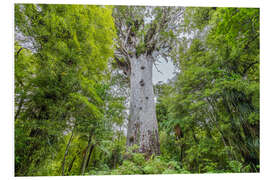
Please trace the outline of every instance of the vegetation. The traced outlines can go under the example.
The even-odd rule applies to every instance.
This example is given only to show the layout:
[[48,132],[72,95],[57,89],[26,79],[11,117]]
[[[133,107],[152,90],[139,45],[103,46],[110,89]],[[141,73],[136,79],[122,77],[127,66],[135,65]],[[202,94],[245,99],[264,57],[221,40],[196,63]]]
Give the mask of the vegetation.
[[[53,5],[15,4],[15,57],[15,176],[97,175],[203,173],[260,172],[259,89],[259,60],[259,9],[253,8],[190,8],[99,6],[73,5]],[[147,111],[147,102],[140,103],[153,118],[156,141],[151,141],[152,135],[148,137],[156,149],[143,151],[143,135],[132,143],[129,135],[136,112],[132,112],[137,107],[129,107],[132,101],[136,100],[136,92],[143,95],[146,91],[144,87],[153,88],[156,100],[151,110]],[[141,66],[128,66],[143,59],[154,61],[149,67],[144,67],[145,71],[157,61],[162,58],[173,61],[178,73],[171,80],[153,85],[141,87],[135,91],[132,85],[139,78],[131,78],[130,74],[141,71]],[[146,121],[146,116],[142,113],[138,122]],[[142,122],[139,133],[148,128]],[[147,16],[155,20],[142,22]],[[177,19],[169,12],[177,12]],[[150,74],[142,74],[137,77],[145,77]],[[121,27],[119,23],[126,23]],[[158,57],[156,53],[163,54]]]
[[168,59],[177,41],[175,37],[178,33],[179,25],[176,20],[183,14],[183,7],[156,7],[122,6],[114,7],[114,14],[115,24],[117,31],[117,35],[115,55],[116,62],[119,68],[122,69],[125,75],[129,79],[130,89],[130,117],[128,121],[127,136],[127,147],[132,146],[135,144],[139,146],[138,152],[144,153],[148,157],[154,154],[160,154],[159,143],[158,125],[156,117],[154,95],[152,79],[152,72],[153,66],[161,57]]

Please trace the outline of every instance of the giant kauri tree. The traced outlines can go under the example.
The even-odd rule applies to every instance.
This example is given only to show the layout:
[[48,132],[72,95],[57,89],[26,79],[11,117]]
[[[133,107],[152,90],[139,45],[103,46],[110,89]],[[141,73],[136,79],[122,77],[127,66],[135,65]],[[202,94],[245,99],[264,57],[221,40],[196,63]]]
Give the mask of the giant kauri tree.
[[157,7],[119,6],[114,9],[115,26],[118,34],[117,45],[115,54],[115,58],[118,65],[123,71],[126,76],[130,79],[130,117],[128,125],[127,140],[127,146],[131,146],[136,143],[139,147],[139,152],[148,154],[159,154],[159,148],[158,127],[156,118],[156,114],[152,78],[152,72],[153,66],[158,59],[163,58],[168,59],[174,49],[177,36],[177,31],[183,10],[183,8],[173,7]]

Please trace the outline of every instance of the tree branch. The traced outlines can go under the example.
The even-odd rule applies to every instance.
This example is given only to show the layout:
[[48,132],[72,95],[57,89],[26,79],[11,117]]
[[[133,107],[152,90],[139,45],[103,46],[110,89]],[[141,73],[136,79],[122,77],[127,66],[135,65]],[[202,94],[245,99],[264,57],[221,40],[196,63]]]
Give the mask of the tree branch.
[[22,48],[24,47],[20,48],[17,52],[15,57],[17,58],[19,54],[24,48]]
[[156,69],[159,73],[163,74],[157,67],[155,62],[153,63]]
[[128,29],[126,37],[124,43],[125,46],[127,43],[128,38],[130,34],[131,27],[131,25]]
[[248,70],[254,65],[260,62],[258,61],[256,61],[250,64],[244,69],[243,74],[244,76]]

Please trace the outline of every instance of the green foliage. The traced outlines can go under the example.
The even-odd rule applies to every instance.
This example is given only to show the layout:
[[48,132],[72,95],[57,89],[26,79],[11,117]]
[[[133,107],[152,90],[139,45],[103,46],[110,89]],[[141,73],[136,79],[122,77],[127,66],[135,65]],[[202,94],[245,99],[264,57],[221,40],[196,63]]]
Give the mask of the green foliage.
[[140,166],[144,164],[145,160],[143,154],[142,154],[136,153],[138,154],[134,154],[132,159],[134,163],[135,163]]
[[229,164],[230,167],[233,173],[234,172],[240,173],[241,172],[242,164],[240,162],[236,161],[230,161]]
[[[167,85],[168,92],[164,91],[159,95],[157,107],[157,112],[161,127],[171,135],[174,131],[175,125],[179,124],[184,137],[181,138],[178,145],[178,154],[183,154],[180,158],[181,164],[184,168],[194,172],[224,172],[227,168],[234,172],[240,172],[241,167],[245,171],[258,172],[257,166],[259,162],[259,9],[237,8],[187,8],[185,12],[185,23],[182,28],[188,33],[193,33],[193,36],[185,37],[180,43],[180,58],[174,60],[181,71],[176,77],[176,81]],[[176,149],[168,146],[169,136],[161,131],[161,149],[165,154]],[[241,166],[245,163],[245,167]]]
[[[113,175],[136,174],[154,174],[256,172],[260,171],[259,158],[260,92],[259,63],[259,9],[251,8],[185,8],[184,22],[178,26],[186,36],[179,41],[179,56],[173,60],[179,71],[171,81],[155,85],[156,109],[160,141],[160,155],[148,157],[138,151],[138,145],[126,149],[126,135],[122,132],[129,115],[126,111],[128,102],[128,85],[114,68],[108,65],[114,56],[114,43],[121,31],[114,28],[115,21],[124,18],[136,37],[146,37],[162,17],[163,11],[159,6],[153,9],[156,19],[151,25],[146,23],[144,28],[138,29],[136,23],[144,20],[140,12],[145,12],[146,7],[136,8],[117,7],[119,17],[112,17],[112,7],[106,6],[15,4],[15,43],[14,47],[15,75],[15,176],[78,175]],[[159,37],[163,41],[169,41],[176,38],[174,30],[163,31],[161,27]],[[145,53],[148,43],[141,41],[136,46],[136,53]],[[125,17],[129,10],[134,11],[135,17]]]
[[141,154],[136,153],[132,153],[132,159],[130,160],[124,160],[122,165],[118,168],[112,171],[111,174],[117,175],[136,174],[176,174],[183,173],[183,174],[190,173],[187,170],[181,169],[176,161],[166,161],[157,156],[149,159],[150,160],[145,160],[143,155]]
[[114,25],[110,7],[68,5],[45,5],[23,4],[15,4],[15,25],[16,33],[20,34],[21,38],[16,39],[15,52],[15,103],[16,107],[15,128],[16,170],[16,175],[23,175],[42,174],[47,172],[41,170],[45,160],[50,163],[61,146],[64,132],[69,130],[75,127],[77,132],[89,134],[89,130],[98,133],[103,129],[96,127],[101,122],[105,113],[103,109],[105,106],[100,94],[102,84],[108,83],[107,63],[109,58],[113,56],[113,49]]

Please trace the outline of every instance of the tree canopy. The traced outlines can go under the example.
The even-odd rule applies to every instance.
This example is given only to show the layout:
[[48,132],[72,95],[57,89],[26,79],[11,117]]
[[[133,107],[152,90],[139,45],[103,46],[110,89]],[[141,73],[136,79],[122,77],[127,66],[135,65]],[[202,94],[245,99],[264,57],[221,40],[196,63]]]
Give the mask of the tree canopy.
[[[14,58],[15,70],[14,120],[15,136],[15,176],[100,175],[144,174],[213,173],[242,172],[260,172],[260,166],[260,21],[260,11],[256,8],[181,7],[118,6],[27,4],[15,4],[15,18]],[[153,85],[151,81],[153,64],[162,58],[172,61],[178,71],[172,79]],[[159,149],[151,151],[150,155],[140,150],[143,146],[143,128],[147,130],[150,140],[158,137],[150,147]],[[157,122],[145,128],[148,116]],[[142,131],[133,131],[137,122],[141,122]],[[135,137],[141,135],[137,143],[130,143]],[[130,135],[130,130],[140,134]],[[137,119],[134,124],[130,124],[130,120]]]

